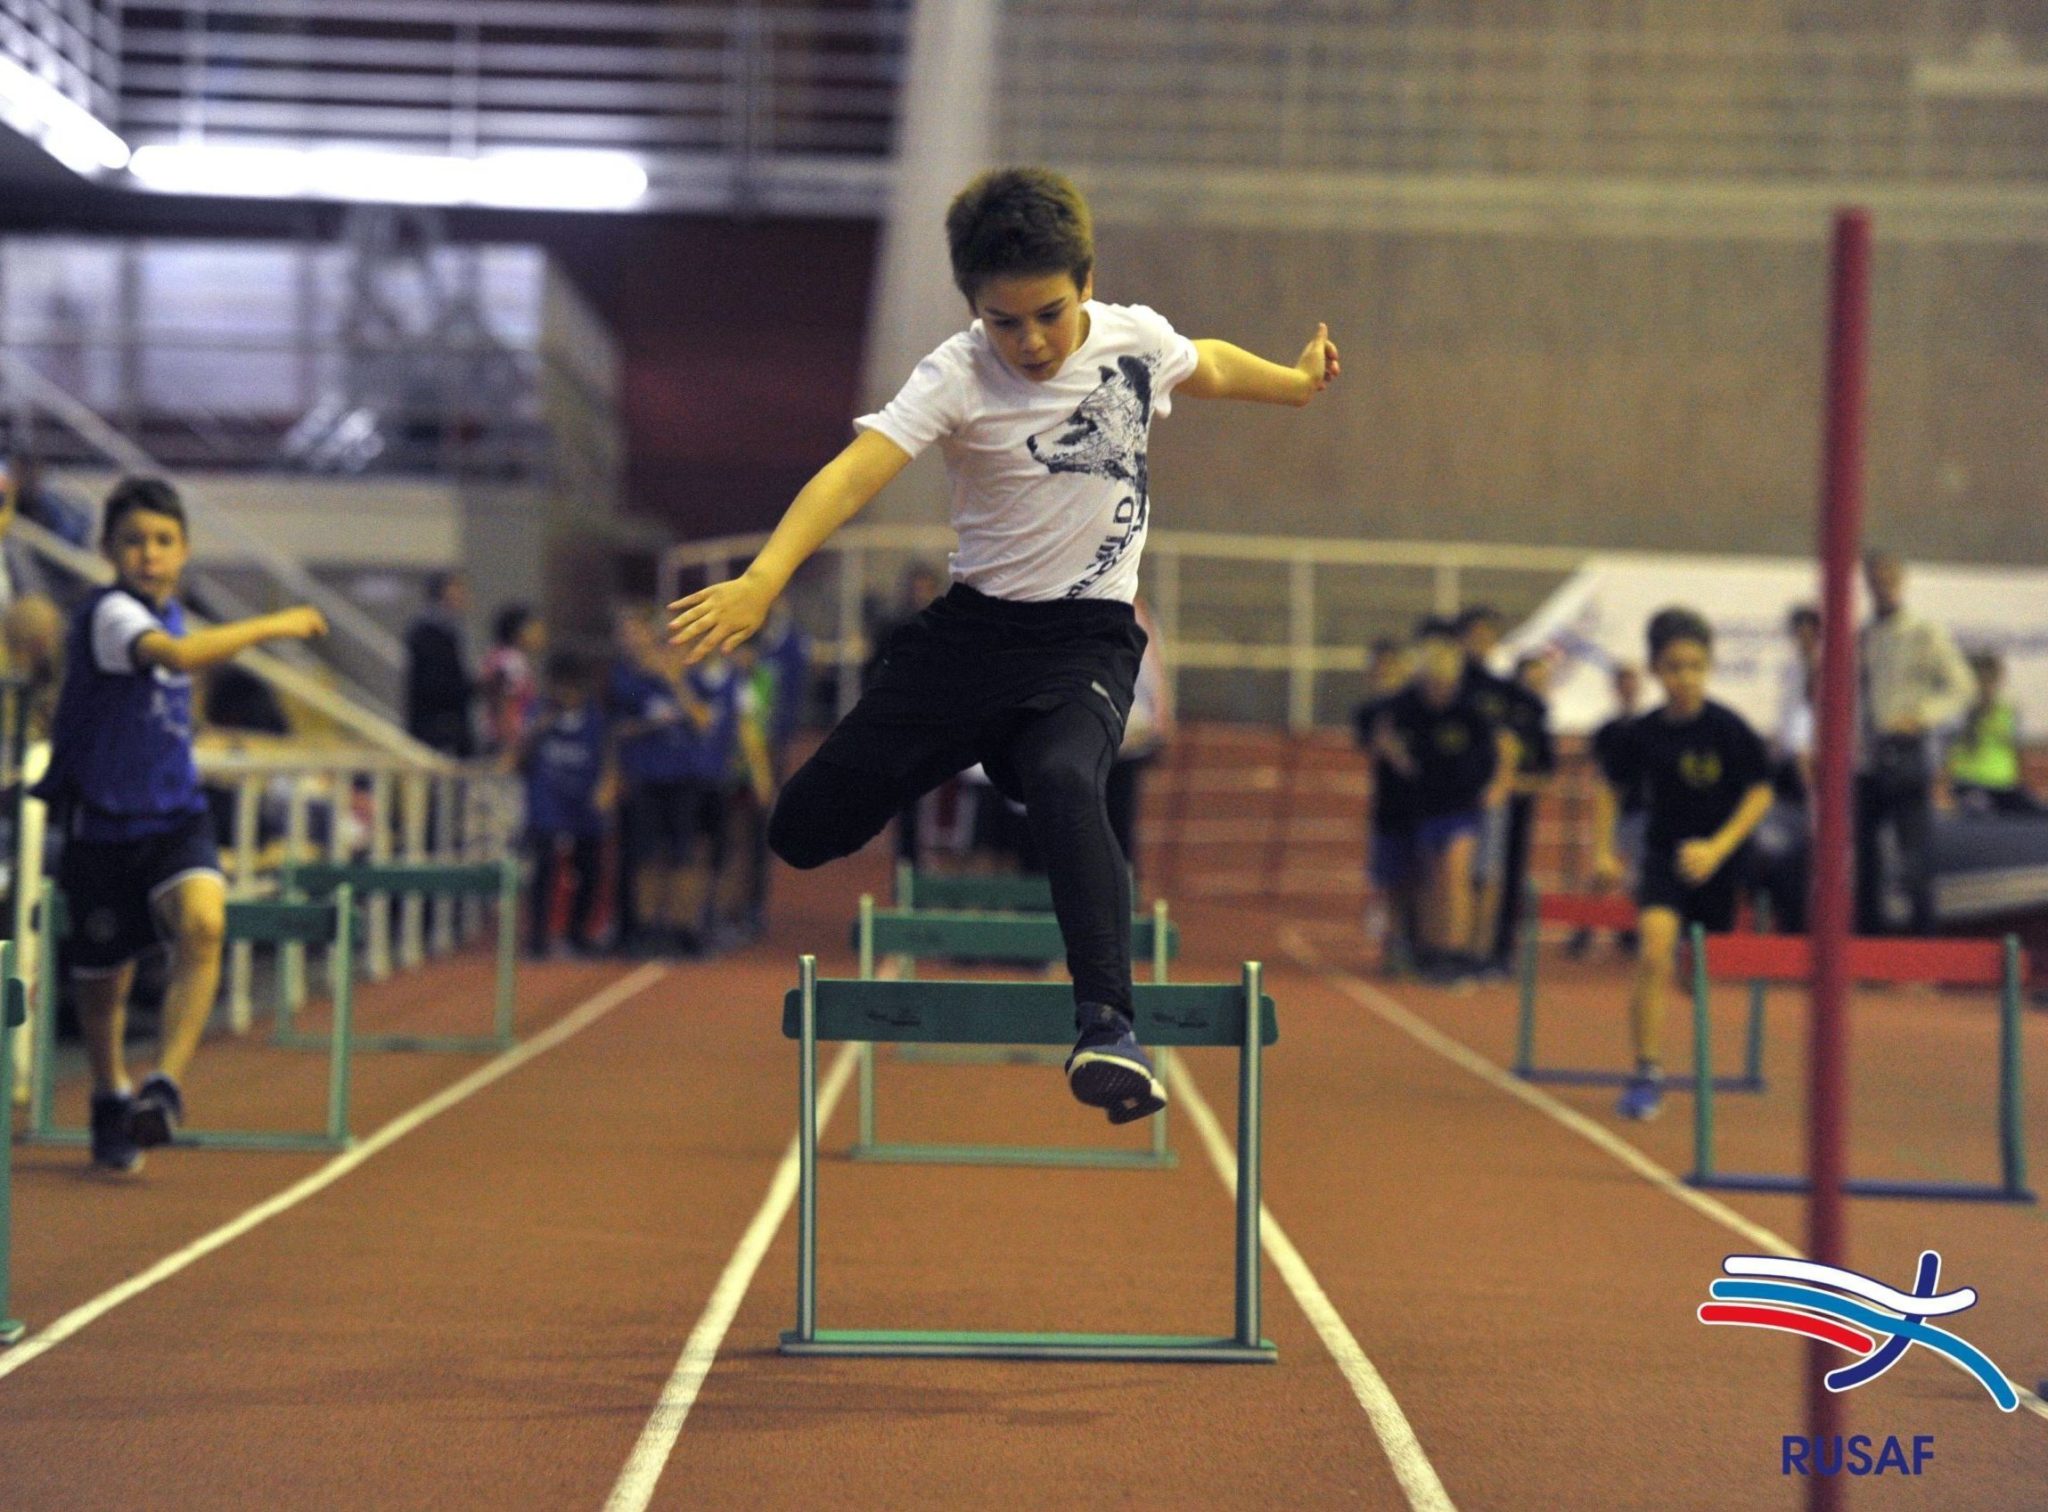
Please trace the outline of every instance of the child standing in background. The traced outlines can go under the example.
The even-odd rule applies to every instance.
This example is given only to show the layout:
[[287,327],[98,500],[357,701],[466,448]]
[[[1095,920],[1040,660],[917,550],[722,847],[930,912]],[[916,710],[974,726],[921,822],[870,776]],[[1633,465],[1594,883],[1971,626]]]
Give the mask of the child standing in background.
[[525,778],[527,847],[533,864],[529,902],[529,953],[543,958],[549,954],[553,904],[565,851],[575,879],[567,936],[570,949],[587,954],[598,948],[591,930],[601,863],[606,815],[614,805],[616,785],[605,721],[597,701],[593,669],[581,656],[561,651],[548,657],[541,698],[521,746],[519,765]]

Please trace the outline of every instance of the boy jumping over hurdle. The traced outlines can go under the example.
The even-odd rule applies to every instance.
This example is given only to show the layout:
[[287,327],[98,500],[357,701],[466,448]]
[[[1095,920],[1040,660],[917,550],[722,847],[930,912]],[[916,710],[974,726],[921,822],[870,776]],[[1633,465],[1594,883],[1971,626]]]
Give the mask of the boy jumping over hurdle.
[[[128,478],[115,487],[105,504],[100,544],[117,578],[80,608],[68,635],[49,771],[35,792],[52,807],[52,827],[66,836],[59,876],[71,919],[70,958],[80,1022],[92,1075],[91,1150],[95,1166],[123,1173],[139,1168],[144,1148],[169,1143],[185,1114],[181,1079],[203,1035],[218,987],[225,921],[225,892],[209,812],[193,762],[192,672],[225,662],[266,640],[317,638],[328,628],[317,609],[300,607],[188,632],[176,594],[190,551],[184,506],[170,484],[155,478]],[[159,1067],[131,1093],[123,1062],[124,1011],[137,957],[165,942],[171,954]]]
[[1615,846],[1617,792],[1634,786],[1647,797],[1647,819],[1638,875],[1640,945],[1631,998],[1631,1024],[1636,1065],[1616,1109],[1625,1118],[1647,1121],[1661,1112],[1663,1078],[1661,1044],[1664,1013],[1681,930],[1694,922],[1715,933],[1733,928],[1740,868],[1734,856],[1770,808],[1773,796],[1765,745],[1738,713],[1705,696],[1712,657],[1712,631],[1704,618],[1688,608],[1670,607],[1652,617],[1647,632],[1650,667],[1666,694],[1663,706],[1629,721],[1613,741],[1609,779],[1595,788],[1595,871],[1602,883],[1617,883],[1626,873]]
[[857,437],[802,489],[747,572],[675,602],[672,637],[696,658],[735,647],[755,632],[798,566],[927,446],[941,446],[952,485],[952,587],[897,633],[858,703],[785,787],[770,819],[770,847],[801,869],[856,852],[906,804],[978,761],[1004,794],[1023,803],[1047,869],[1075,993],[1078,1041],[1066,1067],[1073,1096],[1122,1124],[1163,1109],[1167,1096],[1132,1028],[1129,873],[1105,815],[1104,786],[1124,732],[1145,637],[1131,609],[1149,517],[1146,442],[1152,418],[1168,414],[1174,394],[1304,406],[1339,374],[1337,349],[1320,326],[1291,367],[1269,362],[1220,340],[1189,341],[1149,307],[1095,302],[1090,211],[1070,181],[1045,169],[1008,169],[979,176],[954,199],[945,219],[953,272],[973,322],[926,357],[888,407],[856,421]]

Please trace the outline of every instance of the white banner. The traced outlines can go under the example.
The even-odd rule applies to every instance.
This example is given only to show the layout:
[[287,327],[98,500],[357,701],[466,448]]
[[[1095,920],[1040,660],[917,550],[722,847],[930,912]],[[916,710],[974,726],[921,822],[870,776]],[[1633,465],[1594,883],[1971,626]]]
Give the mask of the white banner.
[[[1784,624],[1794,606],[1819,604],[1819,568],[1812,559],[1615,553],[1591,558],[1540,610],[1508,637],[1503,654],[1547,653],[1555,658],[1551,726],[1561,734],[1587,734],[1616,711],[1609,676],[1618,662],[1646,665],[1646,623],[1661,608],[1680,604],[1704,614],[1716,633],[1710,695],[1739,711],[1767,738],[1777,726],[1793,646]],[[2005,693],[2019,708],[2023,741],[2048,727],[2048,570],[1908,564],[1905,592],[1910,610],[1945,626],[1966,653],[1986,649],[2004,656],[2007,670]],[[1654,706],[1662,696],[1645,670],[1643,708]],[[1859,573],[1858,618],[1868,611]]]

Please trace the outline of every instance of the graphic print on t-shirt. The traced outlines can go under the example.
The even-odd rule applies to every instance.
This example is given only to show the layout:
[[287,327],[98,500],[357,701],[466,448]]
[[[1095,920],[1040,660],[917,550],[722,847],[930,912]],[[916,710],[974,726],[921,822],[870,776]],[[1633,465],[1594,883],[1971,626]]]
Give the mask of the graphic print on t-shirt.
[[1113,518],[1119,530],[1099,543],[1093,563],[1081,580],[1067,588],[1064,597],[1073,599],[1114,570],[1120,560],[1144,535],[1148,510],[1146,439],[1152,411],[1152,360],[1127,355],[1118,357],[1116,367],[1100,366],[1101,382],[1064,422],[1029,438],[1027,445],[1032,456],[1053,473],[1076,473],[1122,481],[1130,486],[1128,495],[1118,501]]

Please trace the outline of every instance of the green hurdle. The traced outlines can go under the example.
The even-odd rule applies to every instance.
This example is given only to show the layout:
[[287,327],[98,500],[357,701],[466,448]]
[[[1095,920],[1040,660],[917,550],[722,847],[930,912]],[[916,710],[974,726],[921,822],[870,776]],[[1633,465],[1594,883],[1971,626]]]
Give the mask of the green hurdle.
[[[282,869],[281,882],[285,897],[325,897],[346,886],[359,896],[388,895],[497,898],[499,910],[494,1020],[492,1034],[475,1036],[384,1033],[356,1037],[356,1049],[378,1051],[417,1051],[466,1054],[496,1054],[515,1044],[514,1023],[517,978],[518,862],[509,855],[498,862],[462,864],[406,863],[292,863]],[[304,975],[295,956],[280,973],[276,1042],[301,1049],[323,1043],[298,1029],[295,1016],[305,999]]]
[[[0,1087],[12,1091],[14,1074],[11,1030],[27,1021],[26,986],[17,974],[15,941],[0,941]],[[0,1141],[0,1347],[18,1342],[26,1331],[25,1323],[11,1315],[11,1140]]]
[[[343,884],[324,902],[231,899],[227,904],[225,940],[278,946],[331,946],[339,963],[333,997],[333,1020],[324,1043],[330,1056],[325,1132],[201,1130],[181,1130],[174,1142],[185,1147],[280,1151],[328,1151],[345,1148],[353,1142],[349,1127],[350,1071],[353,1024],[353,963],[356,926],[353,889]],[[36,1048],[28,1138],[38,1143],[88,1145],[89,1129],[56,1126],[54,1116],[57,937],[67,926],[61,893],[46,883],[40,910],[43,934],[38,1009],[35,1026]]]
[[896,908],[996,912],[1052,913],[1050,882],[1044,875],[963,875],[920,871],[904,861],[896,869],[894,899]]
[[1137,1030],[1147,1045],[1239,1047],[1234,1328],[1229,1336],[819,1329],[817,1219],[817,1046],[822,1041],[1063,1045],[1072,1037],[1072,999],[1065,984],[956,981],[819,980],[814,955],[799,960],[799,986],[784,998],[783,1034],[798,1041],[799,1182],[796,1328],[781,1335],[781,1352],[802,1355],[1272,1363],[1278,1350],[1260,1334],[1260,1165],[1262,1048],[1278,1041],[1274,1004],[1262,992],[1260,963],[1247,962],[1239,984],[1139,984],[1133,996]]
[[[913,973],[918,956],[965,956],[1012,963],[1040,963],[1061,958],[1065,950],[1057,920],[1047,915],[927,912],[876,909],[871,895],[862,895],[855,933],[861,981],[874,981],[876,954],[908,956]],[[1073,1166],[1133,1169],[1172,1168],[1178,1159],[1169,1146],[1166,1110],[1151,1118],[1150,1148],[960,1144],[880,1143],[876,1137],[875,1050],[872,1042],[863,1042],[859,1053],[858,1136],[848,1155],[862,1161],[994,1165]],[[1179,934],[1161,900],[1150,916],[1132,919],[1132,951],[1151,955],[1154,983],[1166,982],[1169,960],[1179,952]],[[948,1060],[1042,1062],[1042,1052],[935,1041],[959,1052]],[[1165,1083],[1170,1075],[1170,1052],[1158,1051],[1158,1076]],[[902,1043],[899,1055],[925,1046]],[[1051,1064],[1061,1064],[1064,1052],[1054,1051]]]

